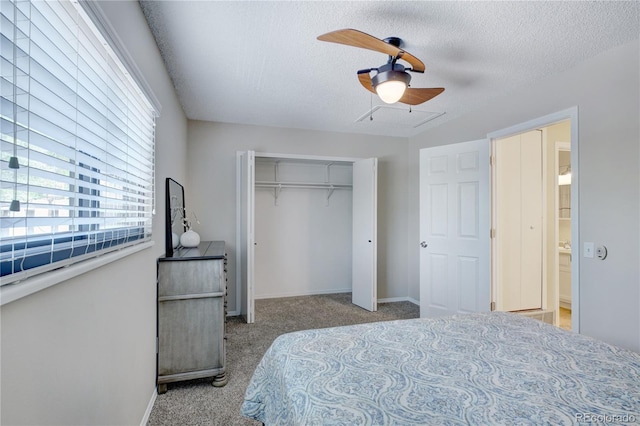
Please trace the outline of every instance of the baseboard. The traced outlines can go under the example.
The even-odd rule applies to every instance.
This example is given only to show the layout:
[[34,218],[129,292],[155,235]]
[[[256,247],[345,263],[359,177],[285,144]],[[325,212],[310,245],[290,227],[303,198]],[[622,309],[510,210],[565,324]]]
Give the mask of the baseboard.
[[378,299],[377,302],[380,303],[385,303],[402,302],[407,301],[412,303],[418,306],[420,305],[418,301],[410,297],[396,297],[394,298],[390,298]]
[[140,424],[140,426],[145,426],[147,425],[156,399],[158,395],[157,392],[157,388],[154,387],[153,393],[150,400],[148,404],[142,420]]
[[559,301],[559,305],[560,307],[565,308],[571,310],[571,298],[563,298],[561,297]]
[[240,311],[236,310],[237,311],[233,311],[227,312],[227,317],[232,317],[239,316],[241,315]]

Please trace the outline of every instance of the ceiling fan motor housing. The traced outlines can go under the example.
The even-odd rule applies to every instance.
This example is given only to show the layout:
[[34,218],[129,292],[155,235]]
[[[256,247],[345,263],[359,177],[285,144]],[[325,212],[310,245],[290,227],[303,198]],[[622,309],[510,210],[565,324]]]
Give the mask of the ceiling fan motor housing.
[[374,88],[379,84],[389,81],[400,81],[404,83],[408,86],[411,79],[410,74],[405,71],[405,67],[399,64],[395,63],[388,63],[378,68],[378,73],[372,77],[371,82]]
[[383,39],[383,41],[396,47],[401,48],[403,45],[404,44],[402,39],[398,37],[392,37],[394,36]]

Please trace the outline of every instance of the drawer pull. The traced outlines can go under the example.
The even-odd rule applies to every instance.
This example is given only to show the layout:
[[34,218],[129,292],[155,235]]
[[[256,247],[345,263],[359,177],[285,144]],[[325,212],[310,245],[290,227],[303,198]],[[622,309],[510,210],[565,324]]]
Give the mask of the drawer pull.
[[213,293],[204,293],[190,294],[180,295],[164,296],[158,297],[158,301],[161,302],[167,301],[184,300],[195,299],[208,298],[223,297],[225,292],[215,292]]

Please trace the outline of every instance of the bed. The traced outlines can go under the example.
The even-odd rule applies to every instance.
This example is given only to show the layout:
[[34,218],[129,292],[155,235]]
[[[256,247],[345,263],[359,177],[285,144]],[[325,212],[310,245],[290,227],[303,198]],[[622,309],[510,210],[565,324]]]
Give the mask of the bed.
[[621,424],[640,422],[640,354],[626,350],[516,314],[495,312],[479,314],[464,314],[445,318],[401,320],[295,332],[279,336],[263,356],[247,388],[241,411],[244,416],[271,425],[344,425],[507,424],[568,424],[598,422]]

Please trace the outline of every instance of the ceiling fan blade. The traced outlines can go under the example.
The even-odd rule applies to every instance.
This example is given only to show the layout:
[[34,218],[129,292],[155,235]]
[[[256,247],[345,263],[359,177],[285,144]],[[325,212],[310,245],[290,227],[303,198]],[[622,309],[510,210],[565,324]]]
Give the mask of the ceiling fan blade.
[[343,29],[330,32],[317,37],[318,40],[347,45],[371,50],[383,53],[393,57],[398,57],[407,62],[412,66],[412,71],[424,73],[425,67],[424,63],[414,56],[402,49],[358,30],[352,29]]
[[398,102],[404,103],[410,105],[417,105],[425,102],[435,97],[441,93],[446,89],[443,88],[407,88],[403,96]]
[[363,87],[371,92],[375,94],[376,93],[372,85],[370,73],[370,70],[360,70],[362,71],[358,71],[358,78]]

